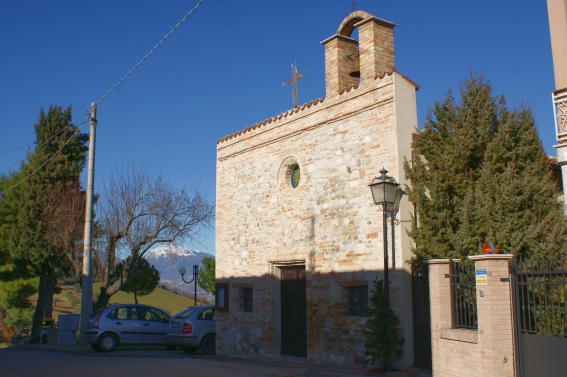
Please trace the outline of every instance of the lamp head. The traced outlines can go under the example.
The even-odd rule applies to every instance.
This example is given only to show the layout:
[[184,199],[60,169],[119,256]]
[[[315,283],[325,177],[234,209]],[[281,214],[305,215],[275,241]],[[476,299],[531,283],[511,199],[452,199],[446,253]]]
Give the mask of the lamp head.
[[397,192],[399,185],[394,178],[386,175],[388,171],[384,168],[380,170],[381,176],[374,178],[369,186],[371,190],[373,197],[374,203],[381,206],[383,210],[387,210],[389,206],[394,204],[396,200]]
[[183,276],[184,276],[186,272],[186,268],[185,267],[181,267],[179,270],[179,273]]

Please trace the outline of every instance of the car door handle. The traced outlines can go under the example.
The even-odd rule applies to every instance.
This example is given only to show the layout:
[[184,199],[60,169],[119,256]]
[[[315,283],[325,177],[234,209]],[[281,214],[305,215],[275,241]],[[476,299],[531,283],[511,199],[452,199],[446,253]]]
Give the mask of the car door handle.
[[123,322],[117,322],[114,324],[119,325],[123,324],[121,323]]
[[150,326],[150,324],[148,323],[144,323],[143,326]]

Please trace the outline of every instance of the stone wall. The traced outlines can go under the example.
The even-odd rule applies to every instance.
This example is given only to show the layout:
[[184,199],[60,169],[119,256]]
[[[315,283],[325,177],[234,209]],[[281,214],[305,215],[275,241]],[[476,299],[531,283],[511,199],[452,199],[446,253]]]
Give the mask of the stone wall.
[[[219,354],[242,355],[279,355],[278,332],[278,266],[282,264],[305,264],[307,272],[308,348],[310,358],[335,362],[355,363],[361,360],[364,340],[364,317],[347,317],[345,291],[349,285],[371,285],[375,274],[383,269],[382,218],[380,210],[373,204],[368,184],[383,166],[391,169],[390,173],[399,180],[403,177],[402,164],[404,156],[399,154],[398,137],[409,145],[414,124],[396,125],[395,92],[416,91],[399,74],[391,73],[342,94],[334,101],[319,102],[275,118],[232,138],[224,139],[218,146],[217,184],[216,265],[217,281],[231,281],[230,309],[238,307],[237,285],[248,279],[254,293],[254,313],[246,313],[233,309],[216,317],[220,325],[217,344]],[[406,267],[403,262],[411,257],[403,226],[397,225],[396,264],[401,273],[392,273],[392,304],[404,322],[406,342],[411,345],[411,318],[404,311],[411,294],[411,287],[403,272]],[[298,188],[292,188],[287,181],[287,168],[296,164],[301,168],[301,180]],[[400,213],[407,219],[411,207],[405,200]],[[411,358],[410,348],[405,356]]]
[[[333,48],[346,50],[333,52],[335,57],[327,62],[334,67],[326,67],[332,89],[324,100],[318,99],[223,138],[217,144],[216,278],[218,283],[229,283],[229,311],[217,311],[217,355],[257,357],[278,357],[281,350],[281,268],[287,266],[304,266],[306,271],[307,344],[309,360],[334,363],[357,364],[362,360],[366,317],[348,316],[348,287],[366,285],[370,291],[373,279],[383,273],[382,213],[373,203],[368,185],[384,166],[400,183],[405,184],[403,169],[404,158],[410,159],[412,134],[417,127],[415,95],[416,86],[394,70],[362,78],[359,83],[345,76],[346,64],[343,53],[352,51],[353,43],[346,37],[335,37],[325,48],[326,54]],[[411,301],[411,282],[409,268],[404,262],[411,257],[410,243],[405,230],[409,223],[396,224],[396,270],[390,272],[391,305],[401,320],[400,330],[406,339],[403,359],[398,362],[400,367],[412,366],[413,360]],[[386,43],[371,53],[381,51],[392,56],[379,59],[375,56],[364,64],[393,65],[393,24],[372,17],[364,23],[366,43]],[[243,289],[253,289],[253,311],[245,312],[243,306]],[[404,197],[399,216],[404,220],[409,218],[412,207]],[[301,173],[299,185],[294,188],[290,182],[290,173],[297,166]]]

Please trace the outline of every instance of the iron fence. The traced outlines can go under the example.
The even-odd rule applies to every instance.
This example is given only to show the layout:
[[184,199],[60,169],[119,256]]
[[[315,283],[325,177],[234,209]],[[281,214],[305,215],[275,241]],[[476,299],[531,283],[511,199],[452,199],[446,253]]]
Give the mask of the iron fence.
[[477,329],[478,325],[476,294],[475,267],[474,261],[464,260],[466,261],[454,260],[450,260],[450,274],[446,275],[451,279],[451,300],[452,328]]
[[516,286],[518,331],[524,333],[543,335],[567,338],[566,316],[567,312],[567,278],[566,259],[559,257],[549,257],[515,258],[514,263]]

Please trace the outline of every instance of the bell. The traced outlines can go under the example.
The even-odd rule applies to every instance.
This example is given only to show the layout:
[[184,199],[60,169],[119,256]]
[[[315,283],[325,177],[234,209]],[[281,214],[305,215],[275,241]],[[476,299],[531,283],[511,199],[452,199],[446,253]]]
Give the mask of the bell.
[[353,59],[352,67],[350,73],[349,71],[349,76],[352,77],[356,78],[360,78],[360,59],[358,55],[358,53]]

